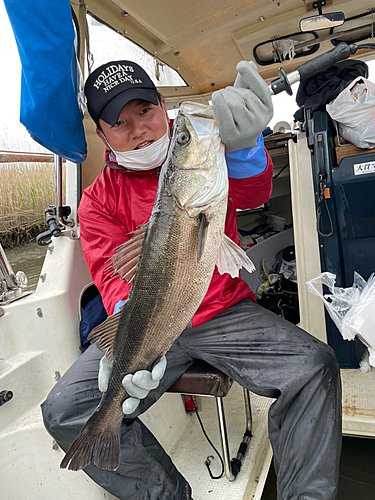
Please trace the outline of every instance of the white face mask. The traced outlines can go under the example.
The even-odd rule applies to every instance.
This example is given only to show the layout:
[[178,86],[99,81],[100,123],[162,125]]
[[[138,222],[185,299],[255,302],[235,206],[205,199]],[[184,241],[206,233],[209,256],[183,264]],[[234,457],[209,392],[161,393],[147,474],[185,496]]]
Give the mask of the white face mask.
[[169,144],[168,123],[166,118],[166,123],[167,129],[165,134],[159,139],[147,147],[136,150],[121,152],[116,151],[112,149],[107,140],[106,141],[111,150],[114,154],[117,163],[129,170],[141,171],[152,170],[162,165],[167,155]]

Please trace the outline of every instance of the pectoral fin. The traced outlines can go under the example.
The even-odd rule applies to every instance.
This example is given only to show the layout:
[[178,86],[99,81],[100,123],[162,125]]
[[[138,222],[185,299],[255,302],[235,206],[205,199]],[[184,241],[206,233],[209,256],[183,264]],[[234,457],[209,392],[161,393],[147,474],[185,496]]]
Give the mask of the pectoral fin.
[[200,226],[198,238],[197,260],[198,264],[199,263],[203,254],[207,238],[207,234],[208,230],[209,222],[205,214],[204,213],[200,213],[199,218],[200,222]]
[[255,271],[255,267],[253,263],[242,249],[238,245],[225,235],[220,247],[220,248],[216,264],[220,274],[229,273],[233,279],[234,278],[239,276],[239,270],[244,267],[249,273]]

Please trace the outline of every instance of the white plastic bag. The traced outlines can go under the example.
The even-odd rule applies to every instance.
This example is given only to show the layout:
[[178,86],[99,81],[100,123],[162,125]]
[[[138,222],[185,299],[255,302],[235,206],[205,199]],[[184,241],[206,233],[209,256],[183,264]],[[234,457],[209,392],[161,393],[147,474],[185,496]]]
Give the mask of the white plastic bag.
[[[328,272],[324,272],[306,283],[309,291],[317,295],[322,299],[329,314],[345,341],[346,340],[353,340],[356,336],[365,344],[369,351],[369,362],[371,366],[375,366],[375,276],[373,273],[367,282],[356,272],[354,274],[353,286],[345,289],[341,288],[335,286],[336,278],[334,274]],[[331,293],[322,295],[315,285],[326,285]]]
[[326,105],[326,110],[333,120],[337,121],[339,126],[339,132],[342,137],[356,146],[365,149],[375,147],[375,84],[362,77],[357,77],[337,96],[335,100]]

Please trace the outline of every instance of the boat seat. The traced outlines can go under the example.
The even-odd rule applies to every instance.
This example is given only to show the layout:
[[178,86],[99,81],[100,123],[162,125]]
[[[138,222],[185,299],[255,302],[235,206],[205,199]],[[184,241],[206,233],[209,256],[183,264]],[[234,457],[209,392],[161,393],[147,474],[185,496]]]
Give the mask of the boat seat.
[[[224,397],[228,394],[233,381],[229,376],[205,362],[197,359],[190,368],[177,379],[167,391],[182,394],[191,394],[203,396]],[[192,387],[194,388],[194,392],[190,392]]]
[[246,421],[246,429],[236,457],[230,460],[226,423],[224,409],[223,400],[228,393],[232,385],[233,381],[229,376],[205,362],[197,359],[170,387],[166,392],[209,397],[214,397],[216,401],[224,465],[224,469],[225,475],[229,481],[233,481],[236,477],[241,467],[241,461],[245,453],[248,444],[252,435],[252,421],[249,391],[244,388],[244,397]]

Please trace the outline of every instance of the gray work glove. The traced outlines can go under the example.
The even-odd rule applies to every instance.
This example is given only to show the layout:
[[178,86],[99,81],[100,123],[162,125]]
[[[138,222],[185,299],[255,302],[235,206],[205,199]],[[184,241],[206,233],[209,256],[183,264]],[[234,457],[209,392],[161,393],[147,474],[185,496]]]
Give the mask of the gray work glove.
[[[122,379],[122,385],[130,397],[125,400],[122,406],[123,412],[126,415],[133,413],[139,405],[141,399],[145,398],[149,394],[150,390],[157,388],[165,372],[167,363],[166,357],[164,355],[159,362],[153,367],[152,371],[144,370],[137,371],[134,375],[128,374]],[[98,387],[101,392],[106,392],[108,388],[108,384],[112,369],[113,363],[104,355],[100,361],[98,377]]]
[[273,109],[270,91],[266,83],[258,73],[256,64],[252,62],[241,61],[237,65],[238,74],[233,85],[212,93],[213,108],[222,141],[226,146],[227,153],[247,148],[256,146],[258,136],[267,126],[273,115]]

